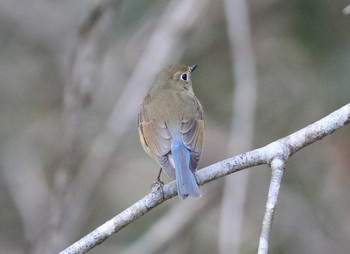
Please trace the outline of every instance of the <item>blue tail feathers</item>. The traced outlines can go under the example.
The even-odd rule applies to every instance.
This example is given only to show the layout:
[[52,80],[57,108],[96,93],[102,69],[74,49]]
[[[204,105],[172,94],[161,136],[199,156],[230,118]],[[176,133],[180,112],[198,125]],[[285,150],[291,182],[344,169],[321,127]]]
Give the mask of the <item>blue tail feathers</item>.
[[178,194],[181,199],[184,199],[188,196],[196,197],[200,197],[200,191],[195,179],[193,172],[189,169],[190,157],[190,152],[184,145],[181,141],[177,142],[172,141],[171,151],[175,166],[175,171],[177,188]]

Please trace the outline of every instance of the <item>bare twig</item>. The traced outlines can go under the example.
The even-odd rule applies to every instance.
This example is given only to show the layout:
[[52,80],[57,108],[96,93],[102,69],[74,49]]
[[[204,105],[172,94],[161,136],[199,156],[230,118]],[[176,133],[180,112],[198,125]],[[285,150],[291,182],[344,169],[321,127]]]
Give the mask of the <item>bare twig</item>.
[[195,217],[206,208],[215,201],[214,197],[217,197],[218,193],[217,188],[211,190],[208,195],[199,200],[195,200],[192,202],[181,202],[177,204],[168,212],[160,219],[155,223],[152,226],[137,242],[133,244],[124,251],[123,250],[122,254],[132,254],[137,253],[150,254],[157,253],[163,250],[165,246],[178,236],[184,229],[184,228],[188,227]]
[[[209,182],[232,173],[254,166],[271,163],[275,159],[285,161],[296,152],[305,147],[319,140],[332,133],[350,122],[350,103],[344,106],[318,121],[286,137],[271,143],[264,147],[235,156],[202,169],[196,173],[198,183],[202,185]],[[106,240],[113,234],[117,232],[149,211],[160,204],[176,195],[176,185],[174,180],[161,188],[154,190],[125,210],[90,233],[60,253],[63,254],[84,253]],[[277,169],[282,170],[277,160],[274,165]]]
[[[231,124],[231,130],[228,149],[228,154],[236,154],[251,149],[254,132],[254,123],[256,103],[257,86],[255,60],[250,33],[249,11],[246,0],[225,0],[225,9],[231,53],[234,85]],[[219,251],[221,254],[238,253],[241,240],[241,228],[243,223],[243,219],[249,171],[234,177],[229,177],[225,179],[224,191],[222,200],[219,235]]]
[[269,190],[268,195],[262,227],[258,250],[258,254],[268,254],[269,237],[271,232],[273,219],[276,207],[281,183],[285,165],[285,162],[283,158],[276,157],[272,160],[271,165],[272,173]]

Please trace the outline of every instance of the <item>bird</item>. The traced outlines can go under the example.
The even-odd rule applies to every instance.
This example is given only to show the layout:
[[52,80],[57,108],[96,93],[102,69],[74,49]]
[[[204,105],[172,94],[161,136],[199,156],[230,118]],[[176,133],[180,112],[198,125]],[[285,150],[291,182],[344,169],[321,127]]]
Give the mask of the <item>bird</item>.
[[140,106],[138,117],[138,131],[141,143],[144,149],[151,157],[155,159],[161,168],[157,180],[160,181],[160,174],[163,169],[169,177],[176,179],[177,192],[180,199],[184,199],[190,196],[200,198],[201,194],[194,174],[197,168],[200,158],[203,146],[204,138],[204,130],[203,109],[200,102],[193,92],[191,75],[198,65],[189,66],[182,64],[174,64],[166,67],[159,72]]

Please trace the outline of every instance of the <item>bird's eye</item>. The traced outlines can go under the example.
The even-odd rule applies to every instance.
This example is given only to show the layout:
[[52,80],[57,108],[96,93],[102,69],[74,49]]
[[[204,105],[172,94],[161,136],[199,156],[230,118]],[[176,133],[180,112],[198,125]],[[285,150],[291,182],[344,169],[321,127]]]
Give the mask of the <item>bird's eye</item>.
[[188,74],[184,73],[181,75],[181,79],[185,81],[187,81],[187,75]]

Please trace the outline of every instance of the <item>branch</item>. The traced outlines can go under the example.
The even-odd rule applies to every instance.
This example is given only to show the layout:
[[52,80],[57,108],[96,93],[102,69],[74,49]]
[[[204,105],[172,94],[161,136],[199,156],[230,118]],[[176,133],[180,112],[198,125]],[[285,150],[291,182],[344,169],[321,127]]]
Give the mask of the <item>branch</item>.
[[213,202],[217,201],[218,194],[218,188],[211,188],[203,198],[195,202],[179,202],[170,209],[166,214],[150,227],[144,235],[125,250],[120,253],[125,254],[129,254],[140,253],[144,254],[161,253],[161,251],[182,233],[186,227],[189,227],[195,218],[199,216],[200,213],[204,213]]
[[271,165],[272,173],[269,190],[268,195],[268,199],[266,204],[265,213],[262,225],[262,229],[259,244],[258,250],[258,254],[268,254],[268,249],[269,237],[271,232],[273,219],[277,203],[279,191],[281,183],[285,165],[285,161],[282,159],[277,157],[271,161]]
[[[350,103],[344,106],[318,121],[288,136],[271,143],[264,147],[235,156],[199,170],[196,174],[198,184],[202,185],[222,177],[247,168],[263,164],[274,164],[273,160],[277,159],[285,161],[296,152],[305,147],[321,139],[350,122]],[[101,243],[149,211],[177,194],[175,180],[159,188],[155,188],[147,195],[78,241],[59,254],[67,254],[84,253]]]

